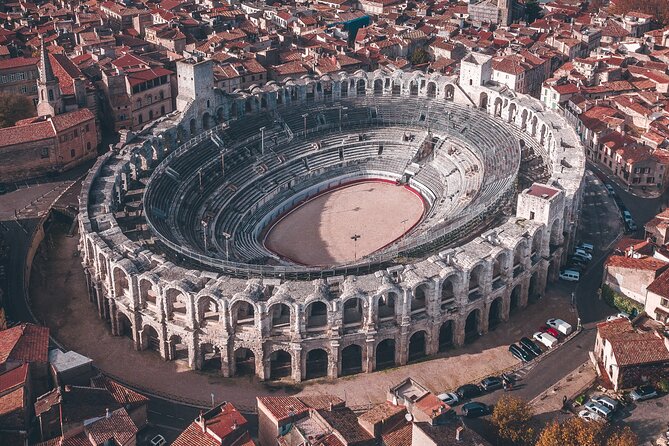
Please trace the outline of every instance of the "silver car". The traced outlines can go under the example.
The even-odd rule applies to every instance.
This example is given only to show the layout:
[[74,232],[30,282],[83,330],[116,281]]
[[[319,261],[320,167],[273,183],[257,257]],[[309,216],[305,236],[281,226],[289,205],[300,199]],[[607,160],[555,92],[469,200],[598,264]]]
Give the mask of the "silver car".
[[616,411],[619,405],[619,401],[616,400],[605,395],[601,395],[591,398],[591,400],[602,405],[603,406],[607,408],[612,412]]

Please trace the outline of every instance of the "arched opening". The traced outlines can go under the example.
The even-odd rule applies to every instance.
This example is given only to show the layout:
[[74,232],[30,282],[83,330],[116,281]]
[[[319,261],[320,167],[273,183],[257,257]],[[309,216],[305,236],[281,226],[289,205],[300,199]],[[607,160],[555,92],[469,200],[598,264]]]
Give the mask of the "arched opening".
[[453,101],[454,99],[454,94],[455,90],[453,85],[452,84],[448,84],[445,88],[445,99],[449,101]]
[[267,109],[267,100],[265,95],[262,95],[261,100],[261,101],[260,105],[261,109]]
[[528,302],[533,303],[537,301],[540,297],[539,283],[538,272],[534,272],[530,279],[528,295]]
[[255,376],[256,372],[256,367],[255,363],[256,359],[252,349],[241,347],[234,351],[235,365],[235,376]]
[[219,348],[209,343],[205,343],[200,345],[201,365],[201,371],[213,371],[220,372],[222,365],[220,350]]
[[436,84],[433,82],[429,82],[427,85],[427,96],[430,98],[435,98],[436,96]]
[[537,116],[532,116],[531,123],[531,136],[536,136],[536,130],[538,121],[536,117]]
[[418,83],[415,81],[411,81],[410,84],[410,95],[415,96],[419,95],[418,94]]
[[343,322],[345,326],[358,326],[362,324],[363,317],[363,313],[362,300],[354,297],[349,299],[344,303]]
[[492,286],[495,290],[500,288],[504,286],[505,281],[508,267],[507,266],[507,258],[506,254],[502,251],[495,259],[493,263],[493,279]]
[[408,360],[413,361],[421,358],[426,356],[426,331],[418,331],[411,336],[409,341],[409,345]]
[[511,293],[510,300],[510,305],[509,310],[510,314],[514,314],[520,309],[521,299],[522,288],[520,284],[514,287]]
[[517,244],[514,250],[513,273],[514,278],[520,275],[524,270],[524,261],[526,244],[523,240],[523,242]]
[[374,81],[374,93],[382,93],[383,91],[383,82],[381,79],[377,79],[375,80]]
[[173,289],[168,289],[165,294],[167,305],[167,312],[168,320],[172,320],[177,319],[185,322],[187,314],[187,306],[185,301],[185,297],[179,290]]
[[277,105],[279,105],[283,104],[284,90],[278,90],[276,93],[276,101]]
[[378,344],[376,350],[376,370],[381,370],[393,367],[395,366],[395,339],[385,339]]
[[219,107],[216,112],[216,122],[220,124],[220,123],[224,122],[224,111],[223,107]]
[[306,375],[305,379],[312,379],[327,376],[328,360],[328,353],[323,349],[315,349],[308,352],[306,358]]
[[197,132],[197,124],[195,119],[191,119],[190,121],[189,128],[190,133],[189,136],[191,138],[195,136]]
[[499,97],[495,99],[494,104],[494,116],[499,117],[501,117],[502,109],[502,101]]
[[148,280],[144,279],[140,279],[139,283],[141,304],[144,308],[148,308],[156,312],[157,300],[157,293],[153,289],[153,284]]
[[346,80],[347,81],[342,81],[340,85],[340,90],[341,96],[347,96],[348,94],[348,81]]
[[327,323],[327,309],[326,304],[320,301],[316,301],[308,305],[305,313],[307,318],[306,323],[307,329],[316,329],[325,327]]
[[454,305],[456,300],[455,291],[455,280],[458,279],[454,276],[450,276],[443,281],[441,288],[441,310],[445,311]]
[[521,130],[525,131],[527,127],[528,112],[526,109],[522,109],[524,110],[521,113]]
[[542,253],[542,241],[543,235],[541,231],[537,231],[533,236],[531,252],[531,260],[533,266],[540,260]]
[[454,331],[453,326],[453,320],[448,320],[441,325],[439,333],[439,352],[443,352],[449,349],[453,346],[453,335]]
[[107,267],[106,258],[100,253],[98,257],[99,273],[101,281],[105,281],[107,277]]
[[467,317],[465,325],[465,342],[467,343],[472,341],[478,338],[480,334],[480,310],[476,309],[471,311]]
[[219,311],[217,302],[211,297],[207,296],[201,298],[198,302],[198,318],[201,326],[206,326],[206,325],[215,323],[219,321]]
[[513,101],[509,106],[508,118],[508,122],[510,123],[515,122],[515,120],[517,112],[517,107],[515,103]]
[[283,331],[290,328],[290,308],[285,304],[278,303],[271,306],[269,310],[269,313],[271,317],[271,324],[270,329],[274,331]]
[[553,222],[551,226],[550,233],[550,242],[549,242],[551,254],[558,248],[562,245],[563,241],[562,229],[561,220],[557,217]]
[[484,268],[483,264],[479,264],[470,272],[469,279],[469,288],[468,297],[469,301],[474,301],[482,297],[483,285],[483,278]]
[[291,355],[287,352],[283,350],[277,350],[271,354],[269,358],[270,364],[270,375],[269,379],[279,379],[292,376],[292,366],[291,362],[292,360]]
[[364,79],[359,79],[357,82],[357,84],[356,91],[358,95],[364,95],[366,92],[366,83]]
[[296,88],[295,87],[291,87],[290,90],[290,98],[291,102],[297,101],[298,99],[298,92]]
[[306,86],[305,90],[306,94],[306,98],[308,101],[312,101],[314,99],[315,93],[314,84],[312,83],[308,83]]
[[353,344],[342,349],[341,355],[342,359],[342,363],[341,372],[343,376],[359,373],[362,371],[362,349],[358,344]]
[[543,146],[545,140],[546,132],[546,128],[545,124],[542,124],[540,132],[540,142]]
[[397,295],[393,292],[389,292],[388,294],[380,297],[378,303],[378,318],[379,322],[392,321],[395,319],[396,315],[396,309],[395,311]]
[[498,297],[491,304],[489,309],[488,320],[488,325],[489,331],[493,329],[498,325],[501,320],[502,314],[502,299]]
[[231,323],[232,327],[253,327],[255,322],[255,313],[254,306],[248,302],[239,300],[233,304],[231,313],[232,319]]
[[149,350],[153,351],[160,352],[160,338],[158,333],[154,327],[150,326],[145,326],[143,330],[142,337],[142,350]]
[[172,335],[169,340],[170,358],[173,360],[188,360],[188,347],[183,341],[182,337],[178,335]]
[[252,104],[253,98],[248,98],[245,102],[245,110],[244,108],[245,114],[248,114],[252,112]]
[[117,297],[121,297],[129,295],[129,285],[127,277],[124,271],[120,268],[115,268],[113,271],[114,286],[115,292]]
[[488,103],[488,97],[487,93],[483,92],[482,94],[481,92],[479,103],[479,108],[483,109],[487,109]]
[[237,119],[238,117],[239,112],[237,102],[235,101],[233,101],[230,107],[230,118],[233,119]]
[[399,96],[401,93],[401,83],[395,82],[393,82],[392,91],[392,95],[395,96]]
[[131,339],[133,338],[132,327],[132,323],[128,317],[123,313],[119,312],[117,317],[118,327],[118,335],[127,337]]
[[411,311],[412,317],[420,314],[425,313],[426,309],[427,299],[426,292],[427,294],[428,284],[423,284],[414,289],[414,290],[411,302]]

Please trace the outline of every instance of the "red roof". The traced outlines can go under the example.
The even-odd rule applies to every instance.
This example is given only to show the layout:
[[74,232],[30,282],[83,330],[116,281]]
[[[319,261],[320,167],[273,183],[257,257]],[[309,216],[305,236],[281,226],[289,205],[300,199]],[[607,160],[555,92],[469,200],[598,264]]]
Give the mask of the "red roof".
[[559,190],[549,187],[534,183],[527,191],[527,194],[532,196],[544,198],[548,199],[552,197],[557,194]]
[[225,402],[197,418],[172,444],[174,446],[217,446],[225,442],[223,440],[228,439],[227,442],[234,439],[232,445],[239,445],[246,444],[250,439],[248,434],[247,427],[248,422],[240,412],[236,409],[232,403]]
[[27,381],[29,364],[24,363],[22,365],[4,373],[0,374],[0,394],[5,393],[6,391],[16,387],[24,385]]
[[659,276],[647,287],[647,291],[651,292],[660,296],[667,298],[669,298],[669,268]]
[[285,420],[292,416],[298,416],[308,411],[308,407],[297,398],[293,397],[257,397],[258,403],[263,405],[278,422]]
[[0,366],[9,360],[23,362],[40,362],[44,363],[48,362],[48,353],[49,331],[48,327],[43,327],[28,323],[22,324],[0,332]]
[[163,76],[168,76],[172,74],[172,71],[162,68],[155,68],[149,69],[127,73],[128,80],[131,86],[134,86],[150,80],[156,79]]
[[0,60],[0,70],[5,69],[12,68],[16,68],[29,66],[33,66],[37,69],[39,62],[39,58],[30,58],[18,57],[16,58],[12,58]]

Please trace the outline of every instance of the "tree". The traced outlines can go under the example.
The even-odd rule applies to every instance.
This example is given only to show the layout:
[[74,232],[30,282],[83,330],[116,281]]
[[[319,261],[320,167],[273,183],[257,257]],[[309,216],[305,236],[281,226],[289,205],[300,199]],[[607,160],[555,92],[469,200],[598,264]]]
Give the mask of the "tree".
[[31,117],[35,115],[35,109],[33,104],[29,97],[21,95],[0,93],[0,128],[13,126],[17,121]]
[[534,435],[534,430],[529,426],[533,415],[533,411],[527,402],[521,399],[511,396],[504,395],[496,404],[492,416],[492,423],[496,426],[499,437],[514,445],[526,445],[532,442]]
[[637,436],[632,431],[629,427],[630,426],[626,426],[621,430],[613,433],[606,442],[606,446],[637,446],[638,442]]
[[543,12],[542,8],[539,4],[537,0],[528,0],[525,4],[525,9],[526,19],[527,23],[531,24],[536,20],[540,18]]
[[551,423],[543,429],[535,446],[603,446],[603,425],[596,422],[587,422],[577,417],[573,417],[560,424],[556,422]]
[[420,65],[429,62],[430,58],[429,54],[425,49],[421,48],[417,48],[413,53],[410,58],[410,62],[414,65]]
[[666,0],[646,0],[642,1],[636,0],[617,0],[611,8],[611,13],[623,15],[633,11],[648,14],[653,16],[660,26],[664,26],[669,24],[669,2]]

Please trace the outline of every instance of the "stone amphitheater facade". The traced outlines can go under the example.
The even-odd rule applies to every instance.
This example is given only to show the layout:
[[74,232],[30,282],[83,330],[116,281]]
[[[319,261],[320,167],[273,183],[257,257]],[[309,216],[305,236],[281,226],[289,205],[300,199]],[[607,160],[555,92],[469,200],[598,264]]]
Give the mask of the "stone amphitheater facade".
[[[210,62],[180,62],[178,112],[145,128],[126,143],[99,158],[83,184],[80,200],[80,252],[91,299],[102,318],[110,323],[113,334],[130,336],[137,350],[155,349],[164,360],[184,359],[192,369],[218,369],[225,377],[249,372],[264,380],[289,376],[294,382],[321,376],[334,377],[399,365],[458,346],[485,333],[544,293],[548,281],[555,280],[566,253],[573,244],[581,200],[584,158],[579,139],[562,117],[544,108],[540,102],[495,85],[464,86],[456,78],[413,72],[359,72],[289,80],[228,95],[214,89]],[[434,252],[418,260],[401,262],[356,274],[357,269],[324,271],[321,277],[287,279],[285,275],[253,270],[247,275],[199,266],[196,262],[169,250],[154,248],[155,237],[138,238],[119,221],[137,217],[136,231],[147,231],[143,212],[128,216],[128,203],[141,202],[143,190],[132,190],[131,183],[149,183],[149,176],[173,151],[183,151],[225,127],[227,121],[282,106],[335,100],[356,95],[439,98],[459,104],[464,109],[479,109],[510,128],[522,143],[539,151],[550,176],[543,186],[534,185],[518,194],[515,210],[469,241]]]

